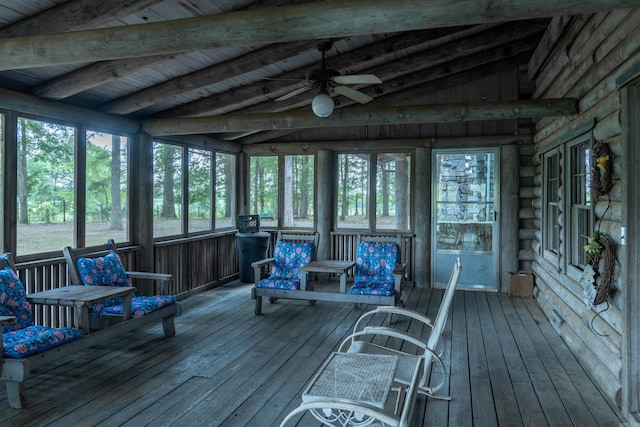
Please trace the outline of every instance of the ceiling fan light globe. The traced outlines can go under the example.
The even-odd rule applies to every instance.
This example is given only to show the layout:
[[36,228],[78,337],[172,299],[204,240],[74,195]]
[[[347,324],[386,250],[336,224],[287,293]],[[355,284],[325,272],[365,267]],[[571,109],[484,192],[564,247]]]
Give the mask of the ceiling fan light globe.
[[334,103],[332,99],[329,95],[325,93],[321,93],[314,97],[312,101],[312,109],[315,115],[319,117],[324,118],[329,117],[332,113],[334,109]]

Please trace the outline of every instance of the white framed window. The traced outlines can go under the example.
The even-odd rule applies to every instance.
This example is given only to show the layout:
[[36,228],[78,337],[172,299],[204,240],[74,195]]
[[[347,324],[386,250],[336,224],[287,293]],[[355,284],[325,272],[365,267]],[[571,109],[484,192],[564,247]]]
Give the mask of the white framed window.
[[559,150],[554,150],[544,155],[543,160],[543,214],[542,235],[543,239],[542,246],[544,251],[543,255],[556,263],[559,262],[560,250],[560,236],[561,232],[560,217],[560,205],[561,171],[560,167],[561,155]]
[[349,153],[337,154],[338,174],[336,223],[338,228],[349,229],[364,229],[372,231],[408,231],[411,226],[411,205],[410,196],[411,174],[411,152],[389,152],[385,151],[377,153]]
[[154,238],[179,235],[183,234],[182,208],[183,204],[183,163],[184,149],[176,145],[159,142],[154,142],[153,146],[154,156],[154,185],[153,220]]
[[251,156],[250,161],[249,204],[247,214],[260,214],[260,225],[264,227],[303,228],[313,228],[315,217],[315,155],[298,155],[262,156]]
[[587,256],[583,249],[594,228],[594,221],[593,204],[591,188],[591,141],[585,140],[569,146],[569,165],[568,169],[570,186],[568,199],[570,203],[569,235],[567,239],[570,265],[582,271],[587,264]]

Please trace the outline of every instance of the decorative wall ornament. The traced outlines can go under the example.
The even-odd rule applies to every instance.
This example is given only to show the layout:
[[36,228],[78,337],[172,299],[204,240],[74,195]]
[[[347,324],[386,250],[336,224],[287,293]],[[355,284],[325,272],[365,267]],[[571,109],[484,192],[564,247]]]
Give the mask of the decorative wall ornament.
[[613,183],[613,155],[608,143],[601,142],[595,142],[592,148],[592,155],[596,162],[592,162],[591,170],[592,180],[592,187],[595,193],[596,197],[607,194],[612,189]]
[[613,275],[615,264],[615,243],[604,233],[597,231],[588,239],[588,244],[583,247],[588,257],[588,264],[583,273],[581,280],[583,287],[583,295],[586,304],[589,308],[603,303],[607,300],[611,290],[613,282]]

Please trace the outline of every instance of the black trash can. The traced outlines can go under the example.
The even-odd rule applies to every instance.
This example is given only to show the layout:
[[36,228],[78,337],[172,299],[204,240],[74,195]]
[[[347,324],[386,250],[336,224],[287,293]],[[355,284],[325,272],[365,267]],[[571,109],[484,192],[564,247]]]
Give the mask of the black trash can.
[[239,276],[241,282],[250,283],[254,283],[254,272],[251,265],[252,263],[266,258],[269,244],[270,233],[266,232],[256,232],[252,233],[236,233],[236,244],[238,252],[239,264]]

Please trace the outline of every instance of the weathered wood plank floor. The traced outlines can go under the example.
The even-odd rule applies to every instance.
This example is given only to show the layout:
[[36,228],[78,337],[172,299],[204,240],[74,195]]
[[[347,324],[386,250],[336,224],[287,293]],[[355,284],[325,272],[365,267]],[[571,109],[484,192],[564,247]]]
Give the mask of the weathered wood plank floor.
[[[352,328],[355,320],[367,307],[355,308],[350,304],[319,302],[314,307],[303,301],[280,300],[275,304],[263,303],[263,315],[254,317],[249,285],[240,284],[198,294],[183,301],[183,314],[176,322],[177,336],[165,339],[159,324],[126,335],[59,361],[52,366],[37,371],[26,383],[30,406],[25,411],[8,408],[4,386],[0,394],[0,425],[103,426],[277,426],[287,413],[299,404],[302,390],[320,364]],[[450,370],[444,392],[453,395],[451,402],[420,398],[413,426],[621,426],[617,414],[597,390],[532,300],[511,299],[503,294],[458,291],[445,333],[444,358]],[[434,315],[443,293],[439,290],[411,288],[403,295],[408,307]],[[306,416],[297,423],[299,427],[319,424]],[[416,327],[408,323],[395,325],[406,329]]]

